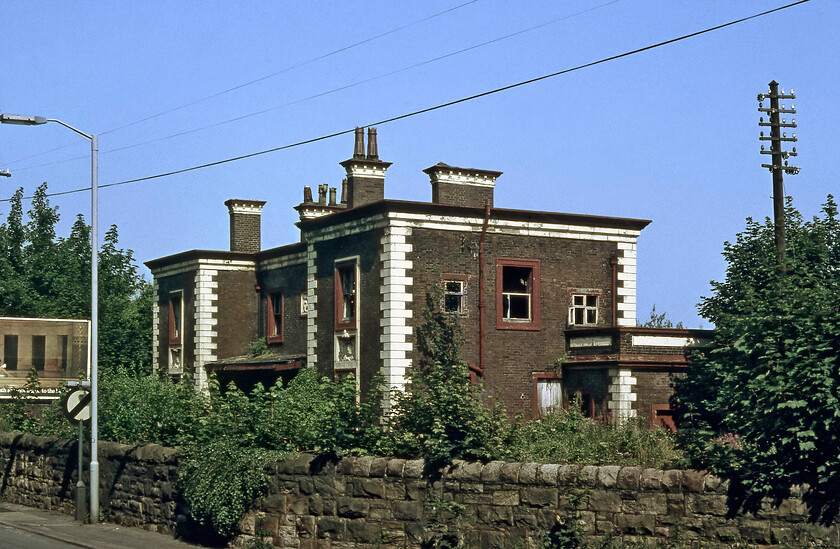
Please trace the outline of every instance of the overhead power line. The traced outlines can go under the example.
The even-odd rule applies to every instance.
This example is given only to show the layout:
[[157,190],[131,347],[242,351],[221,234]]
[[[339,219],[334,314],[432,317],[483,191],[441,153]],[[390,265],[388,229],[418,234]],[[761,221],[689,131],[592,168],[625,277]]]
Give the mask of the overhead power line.
[[[452,106],[527,85],[630,56],[692,38],[761,17],[808,2],[811,0],[801,0],[789,4],[732,21],[674,38],[570,68],[515,83],[433,106],[367,124],[363,127],[378,126]],[[181,169],[153,175],[111,183],[99,185],[99,188],[111,187],[147,181],[203,169],[317,142],[354,132],[356,128],[350,128],[332,133],[256,152]],[[47,196],[57,196],[88,191],[90,186],[72,190],[47,194]],[[7,202],[12,199],[3,199],[2,202]]]
[[[235,117],[203,126],[136,143],[102,151],[102,154],[108,154],[183,136],[228,124],[264,114],[283,108],[299,104],[362,85],[464,53],[533,31],[552,25],[557,23],[616,3],[621,0],[612,0],[605,3],[557,18],[476,44],[397,69],[325,91],[279,105]],[[87,159],[87,156],[78,156],[37,165],[17,168],[18,171],[54,165],[70,161]]]
[[[477,2],[479,0],[470,0],[463,3],[390,30],[342,47],[295,64],[274,72],[234,86],[207,96],[145,117],[112,129],[99,133],[100,136],[112,133],[165,115],[232,92],[272,78],[301,67],[335,55],[398,32],[446,14]],[[12,164],[47,154],[71,146],[65,145],[13,161]],[[76,160],[76,158],[67,160]],[[44,164],[50,165],[55,163]]]

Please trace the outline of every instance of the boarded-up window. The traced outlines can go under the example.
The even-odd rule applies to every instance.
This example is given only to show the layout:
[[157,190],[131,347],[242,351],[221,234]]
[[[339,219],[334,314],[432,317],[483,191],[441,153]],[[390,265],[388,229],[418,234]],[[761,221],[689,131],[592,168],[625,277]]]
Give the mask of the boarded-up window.
[[541,417],[560,410],[563,404],[562,387],[560,379],[536,379],[537,406],[538,413]]
[[673,410],[669,404],[655,404],[651,406],[651,421],[653,426],[667,429],[673,432],[676,432],[676,426],[673,417]]

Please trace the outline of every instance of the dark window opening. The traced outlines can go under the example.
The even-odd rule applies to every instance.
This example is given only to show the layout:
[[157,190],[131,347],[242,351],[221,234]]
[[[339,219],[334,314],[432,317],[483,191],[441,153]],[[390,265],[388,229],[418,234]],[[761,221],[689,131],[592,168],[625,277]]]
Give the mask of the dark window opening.
[[183,329],[182,298],[180,294],[178,295],[171,295],[169,303],[169,316],[170,320],[169,333],[170,344],[177,344],[181,343]]
[[7,370],[17,370],[18,364],[18,335],[4,335],[4,356],[3,360]]
[[569,323],[573,325],[592,325],[597,324],[598,316],[598,295],[572,295],[572,305],[569,310]]
[[66,335],[59,335],[58,340],[60,356],[60,367],[63,372],[68,373],[68,367],[69,361],[68,357],[69,345],[69,337]]
[[496,328],[502,330],[540,331],[540,261],[531,259],[509,258],[496,258]]
[[532,317],[531,312],[531,289],[532,269],[528,267],[504,266],[502,270],[503,278],[502,282],[503,302],[503,319],[507,321],[530,321]]
[[280,292],[273,292],[268,294],[267,299],[267,338],[269,342],[282,342],[283,338],[283,319],[284,307],[283,294]]
[[46,335],[34,335],[32,338],[32,363],[34,368],[38,371],[43,371],[45,366],[46,356]]
[[335,275],[335,282],[336,288],[335,297],[336,317],[335,319],[336,329],[355,329],[356,318],[357,314],[356,310],[357,306],[357,285],[356,264],[355,260],[336,264]]
[[464,301],[466,293],[465,290],[466,283],[461,280],[446,280],[444,284],[444,311],[450,313],[461,314],[465,312],[465,306]]

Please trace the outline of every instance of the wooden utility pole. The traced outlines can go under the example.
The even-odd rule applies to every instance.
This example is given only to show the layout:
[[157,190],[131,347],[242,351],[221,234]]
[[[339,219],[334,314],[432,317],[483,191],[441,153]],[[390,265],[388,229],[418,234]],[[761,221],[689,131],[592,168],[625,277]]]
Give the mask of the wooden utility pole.
[[[782,150],[782,143],[786,141],[793,142],[797,141],[795,132],[789,138],[781,128],[797,128],[794,118],[788,124],[785,118],[780,120],[780,114],[796,114],[795,106],[791,105],[789,109],[779,103],[779,99],[796,99],[792,89],[787,96],[783,90],[779,93],[778,83],[774,80],[769,83],[769,93],[758,95],[759,106],[758,111],[769,114],[769,122],[765,122],[761,116],[759,126],[770,126],[770,136],[766,137],[763,131],[760,132],[760,141],[770,141],[770,151],[765,150],[764,144],[761,148],[761,154],[767,154],[771,155],[772,164],[762,164],[762,167],[768,168],[773,174],[773,188],[775,240],[779,264],[783,266],[785,259],[785,212],[783,174],[794,175],[798,174],[799,168],[788,164],[788,158],[797,156],[795,146],[790,152]],[[764,107],[762,102],[766,99],[770,99],[770,108]]]

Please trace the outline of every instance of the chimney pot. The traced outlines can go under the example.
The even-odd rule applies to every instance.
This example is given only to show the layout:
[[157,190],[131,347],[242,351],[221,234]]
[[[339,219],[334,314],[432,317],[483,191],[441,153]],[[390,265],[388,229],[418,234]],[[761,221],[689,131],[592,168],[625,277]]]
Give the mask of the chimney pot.
[[336,196],[337,190],[335,187],[331,187],[330,189],[329,187],[329,205],[331,206],[335,206],[336,204]]
[[312,190],[310,186],[304,186],[304,203],[312,203],[313,199]]
[[327,194],[328,188],[328,184],[321,184],[318,188],[318,192],[319,196],[318,203],[321,204],[326,204]]
[[365,149],[364,138],[364,129],[360,127],[355,127],[355,142],[353,158],[364,158],[365,154],[364,149]]
[[368,135],[367,159],[375,160],[379,160],[378,149],[377,136],[377,132],[376,128],[368,128]]
[[347,182],[347,178],[342,179],[341,203],[342,204],[347,204],[348,194]]

